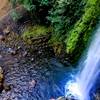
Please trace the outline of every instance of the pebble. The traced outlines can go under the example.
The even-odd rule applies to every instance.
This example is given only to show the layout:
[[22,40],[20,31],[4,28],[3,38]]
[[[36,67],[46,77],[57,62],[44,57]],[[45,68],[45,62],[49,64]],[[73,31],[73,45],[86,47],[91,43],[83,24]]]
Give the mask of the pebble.
[[42,54],[42,51],[38,51],[39,54]]
[[5,39],[6,38],[2,35],[0,35],[0,41],[4,41]]
[[35,87],[36,85],[36,81],[35,80],[32,80],[30,83],[29,81],[30,87]]
[[21,49],[21,46],[19,46],[18,45],[17,50]]
[[2,59],[2,55],[0,55],[0,59]]
[[34,58],[31,58],[31,61],[34,61]]
[[26,50],[23,54],[23,57],[26,57],[28,53]]
[[8,51],[11,55],[16,55],[17,54],[16,50],[14,50],[11,48],[9,48]]

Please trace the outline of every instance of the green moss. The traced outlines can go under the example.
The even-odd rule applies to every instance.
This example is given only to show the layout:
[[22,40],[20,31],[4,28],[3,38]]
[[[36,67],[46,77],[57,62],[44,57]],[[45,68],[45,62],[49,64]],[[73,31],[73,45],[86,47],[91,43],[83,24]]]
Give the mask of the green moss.
[[[66,52],[69,54],[73,54],[73,51],[74,53],[76,49],[81,49],[82,46],[82,49],[86,45],[89,38],[90,34],[94,28],[96,24],[96,22],[100,14],[100,0],[88,0],[86,6],[84,10],[84,14],[83,15],[77,23],[75,24],[73,29],[69,32],[69,36],[67,38],[65,42],[66,46]],[[80,42],[80,38],[82,40],[81,43],[81,44],[78,42]],[[79,44],[81,45],[79,47]],[[80,48],[77,48],[78,47]]]
[[38,25],[34,25],[36,26],[30,26],[26,29],[22,35],[22,37],[27,44],[32,44],[33,43],[32,40],[34,39],[38,39],[38,37],[43,37],[41,36],[49,35],[50,31],[51,33],[51,28],[49,27]]
[[41,36],[46,35],[50,32],[50,28],[45,27],[45,26],[36,25],[34,26],[32,28],[32,26],[27,29],[23,34],[23,36],[22,34],[23,38],[28,38],[26,39],[30,38],[33,38]]

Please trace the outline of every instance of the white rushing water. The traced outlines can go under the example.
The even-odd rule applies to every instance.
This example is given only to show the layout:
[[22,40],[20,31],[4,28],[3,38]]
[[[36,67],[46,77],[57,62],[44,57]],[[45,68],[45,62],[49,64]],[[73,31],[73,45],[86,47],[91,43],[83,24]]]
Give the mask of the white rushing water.
[[79,64],[79,68],[81,68],[81,72],[80,70],[79,72],[76,76],[76,78],[75,76],[76,80],[72,82],[73,81],[68,82],[65,87],[66,91],[67,90],[69,91],[65,92],[65,95],[66,97],[70,95],[68,94],[73,94],[71,95],[76,96],[77,94],[78,99],[81,100],[90,100],[89,94],[91,89],[93,86],[100,71],[100,27],[98,27],[93,38],[92,37],[92,41],[88,49],[87,55],[85,59],[86,60],[84,60]]

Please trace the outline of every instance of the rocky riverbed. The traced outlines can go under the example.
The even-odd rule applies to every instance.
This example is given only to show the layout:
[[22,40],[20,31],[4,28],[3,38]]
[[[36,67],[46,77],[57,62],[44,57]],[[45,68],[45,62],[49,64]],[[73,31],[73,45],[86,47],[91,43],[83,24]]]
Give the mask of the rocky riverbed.
[[[38,43],[42,45],[29,46],[20,38],[20,36],[12,32],[9,32],[9,34],[5,35],[2,33],[0,36],[3,36],[4,39],[1,38],[0,43],[0,66],[1,66],[4,73],[4,83],[2,84],[7,84],[5,85],[9,86],[7,92],[4,88],[2,91],[0,95],[0,100],[47,100],[51,99],[52,100],[60,96],[63,96],[64,94],[64,85],[61,86],[65,80],[66,72],[66,67],[56,60],[53,55],[52,50],[51,48],[47,46],[45,41],[45,45],[43,45],[44,43],[42,43],[44,42]],[[44,40],[45,37],[43,37],[43,41]],[[42,37],[41,40],[42,42]],[[39,39],[40,41],[40,38]],[[64,75],[61,75],[62,74]]]

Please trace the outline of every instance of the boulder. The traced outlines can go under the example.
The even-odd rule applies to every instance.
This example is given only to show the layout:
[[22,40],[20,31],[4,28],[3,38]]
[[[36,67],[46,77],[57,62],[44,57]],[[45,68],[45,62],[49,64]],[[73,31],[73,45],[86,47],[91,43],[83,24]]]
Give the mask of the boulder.
[[0,34],[0,41],[4,41],[5,39],[4,35]]

